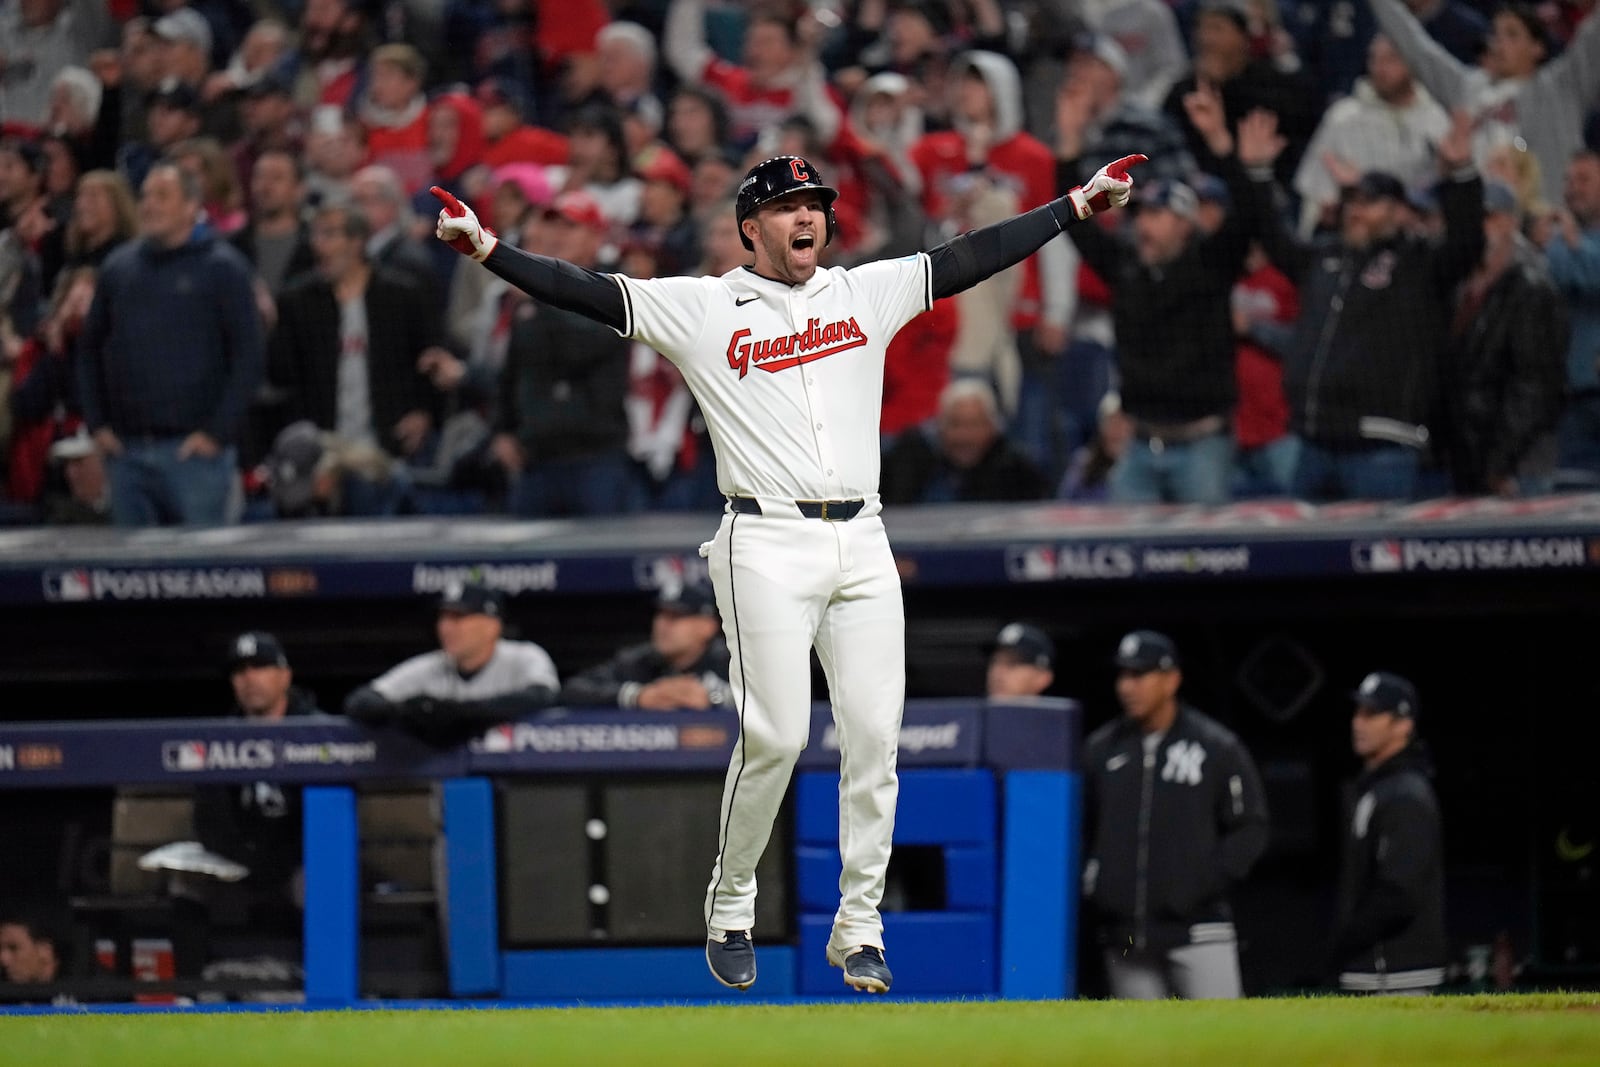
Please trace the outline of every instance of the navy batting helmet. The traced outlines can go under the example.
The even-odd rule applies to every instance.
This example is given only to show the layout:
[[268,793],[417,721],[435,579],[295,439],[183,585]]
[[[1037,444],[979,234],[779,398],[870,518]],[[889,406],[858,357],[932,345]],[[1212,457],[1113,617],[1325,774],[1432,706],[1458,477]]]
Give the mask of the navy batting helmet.
[[837,190],[825,184],[813,166],[802,157],[789,155],[771,158],[753,166],[738,187],[736,202],[736,219],[740,229],[740,238],[746,250],[753,250],[753,242],[743,232],[742,223],[763,205],[788,194],[802,190],[814,190],[821,196],[826,219],[825,244],[830,243],[836,227],[836,220],[833,204],[838,195]]

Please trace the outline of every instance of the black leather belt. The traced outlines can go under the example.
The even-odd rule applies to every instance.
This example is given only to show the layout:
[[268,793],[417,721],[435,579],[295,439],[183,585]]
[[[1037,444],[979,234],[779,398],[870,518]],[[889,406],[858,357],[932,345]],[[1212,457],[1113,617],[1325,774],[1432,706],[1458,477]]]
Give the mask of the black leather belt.
[[1221,415],[1210,415],[1189,422],[1174,424],[1157,423],[1134,419],[1135,434],[1143,440],[1168,444],[1185,444],[1195,442],[1207,437],[1225,433],[1229,427],[1228,419]]
[[[793,502],[803,517],[831,521],[847,521],[856,517],[865,505],[864,499],[857,498],[848,500],[797,500]],[[737,514],[763,515],[759,501],[751,497],[733,496],[729,498],[731,510]]]

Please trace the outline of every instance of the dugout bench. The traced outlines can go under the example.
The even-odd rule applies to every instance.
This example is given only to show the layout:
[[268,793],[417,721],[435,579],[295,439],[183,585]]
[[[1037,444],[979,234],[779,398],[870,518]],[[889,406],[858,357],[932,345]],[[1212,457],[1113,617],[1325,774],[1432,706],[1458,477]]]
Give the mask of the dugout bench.
[[[506,947],[504,806],[495,783],[692,778],[719,785],[738,731],[733,713],[586,713],[551,713],[494,728],[458,750],[435,750],[397,731],[361,727],[336,717],[262,725],[228,719],[0,725],[0,789],[144,785],[168,787],[265,780],[304,785],[305,836],[304,972],[307,1003],[331,1007],[360,1000],[361,908],[357,783],[438,781],[443,845],[439,901],[449,993],[454,997],[554,1001],[750,998],[718,986],[705,971],[702,943]],[[905,709],[895,847],[935,852],[943,875],[942,908],[885,912],[886,938],[897,977],[894,993],[913,996],[1071,997],[1075,992],[1080,709],[1071,701],[1043,698],[1001,705],[969,700],[912,701]],[[822,953],[837,902],[837,752],[827,705],[814,708],[812,741],[801,757],[791,798],[787,942],[758,939],[761,1000],[848,994]],[[694,850],[692,880],[700,884],[713,856]]]

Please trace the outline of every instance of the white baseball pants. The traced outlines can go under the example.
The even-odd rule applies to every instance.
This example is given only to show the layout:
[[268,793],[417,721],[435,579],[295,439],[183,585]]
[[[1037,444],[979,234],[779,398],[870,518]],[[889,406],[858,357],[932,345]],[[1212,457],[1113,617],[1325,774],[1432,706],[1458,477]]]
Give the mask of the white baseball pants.
[[1103,952],[1112,997],[1121,999],[1155,1000],[1176,997],[1184,999],[1238,999],[1241,995],[1241,981],[1236,940],[1185,945],[1162,952],[1130,952],[1109,948]]
[[810,651],[815,646],[829,686],[841,755],[840,812],[841,900],[832,931],[831,945],[844,951],[863,944],[883,948],[879,906],[891,847],[898,787],[896,761],[905,685],[904,613],[899,578],[880,516],[864,513],[845,523],[803,518],[764,503],[764,515],[725,515],[706,556],[731,655],[730,680],[741,727],[724,785],[718,853],[707,894],[706,923],[713,930],[749,930],[754,926],[757,864],[765,848],[798,757],[809,736],[811,692]]

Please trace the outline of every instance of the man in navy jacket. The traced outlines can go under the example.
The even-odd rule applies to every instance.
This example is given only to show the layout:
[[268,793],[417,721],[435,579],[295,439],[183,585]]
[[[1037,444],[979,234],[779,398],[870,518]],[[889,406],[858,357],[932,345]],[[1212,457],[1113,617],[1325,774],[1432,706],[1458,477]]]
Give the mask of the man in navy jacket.
[[247,405],[264,373],[264,340],[247,261],[203,221],[199,182],[172,163],[153,166],[142,187],[139,208],[142,239],[123,245],[106,260],[80,340],[80,386],[85,419],[109,465],[113,520],[120,525],[217,525],[226,522],[236,474],[235,439]]

